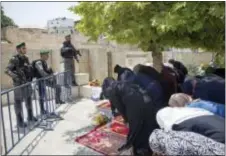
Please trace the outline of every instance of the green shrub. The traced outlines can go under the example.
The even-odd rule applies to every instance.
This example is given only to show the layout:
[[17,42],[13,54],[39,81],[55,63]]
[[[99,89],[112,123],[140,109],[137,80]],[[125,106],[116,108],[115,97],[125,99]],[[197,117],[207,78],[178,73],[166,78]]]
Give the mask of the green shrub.
[[187,65],[188,73],[190,76],[201,75],[203,75],[205,71],[204,69],[203,71],[203,65],[197,66],[190,64],[191,65]]

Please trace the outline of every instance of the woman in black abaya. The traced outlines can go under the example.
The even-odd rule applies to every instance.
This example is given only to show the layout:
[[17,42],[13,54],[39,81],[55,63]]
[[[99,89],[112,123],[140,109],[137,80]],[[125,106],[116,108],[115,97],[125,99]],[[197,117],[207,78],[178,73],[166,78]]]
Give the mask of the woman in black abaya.
[[125,144],[117,150],[122,151],[133,147],[133,151],[135,155],[151,155],[151,151],[148,140],[150,135],[154,129],[158,128],[158,125],[156,121],[155,117],[157,110],[154,104],[149,96],[143,91],[137,85],[125,82],[120,82],[116,81],[112,78],[106,78],[103,83],[102,87],[104,96],[111,102],[113,115],[115,112],[115,107],[129,125],[129,132],[127,136],[127,140]]

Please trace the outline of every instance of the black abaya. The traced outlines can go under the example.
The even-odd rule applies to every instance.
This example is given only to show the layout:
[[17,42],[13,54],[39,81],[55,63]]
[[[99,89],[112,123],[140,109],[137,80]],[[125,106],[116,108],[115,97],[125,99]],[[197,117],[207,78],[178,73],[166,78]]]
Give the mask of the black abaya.
[[128,123],[129,125],[129,133],[127,136],[127,140],[126,144],[119,150],[127,149],[131,147],[133,147],[135,154],[139,151],[150,151],[149,143],[148,140],[150,135],[154,129],[158,128],[158,125],[156,121],[155,116],[157,111],[149,96],[140,90],[140,88],[136,85],[131,84],[129,83],[121,82],[117,82],[113,80],[111,79],[108,81],[113,81],[115,82],[111,83],[107,82],[107,84],[112,84],[110,85],[105,85],[107,80],[109,79],[106,79],[103,84],[103,92],[110,101],[111,103],[119,112]]

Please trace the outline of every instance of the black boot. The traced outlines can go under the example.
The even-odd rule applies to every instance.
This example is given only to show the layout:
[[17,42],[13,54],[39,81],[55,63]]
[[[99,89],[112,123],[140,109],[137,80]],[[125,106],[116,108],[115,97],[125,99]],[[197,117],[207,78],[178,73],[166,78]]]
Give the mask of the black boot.
[[72,86],[78,86],[77,82],[76,81],[72,81]]
[[28,111],[28,121],[35,122],[37,122],[39,120],[33,116],[33,113],[31,109],[29,110]]
[[17,118],[17,124],[19,128],[26,128],[27,126],[27,125],[24,121],[20,113],[19,115],[18,113]]
[[56,104],[63,104],[66,102],[64,102],[60,99],[61,95],[61,86],[57,85],[56,86],[56,93],[55,91]]
[[57,99],[56,99],[56,104],[64,104],[66,103],[61,100]]
[[41,109],[41,115],[46,115],[47,113],[47,111],[43,109]]
[[43,115],[47,114],[47,112],[44,108],[44,100],[40,99],[39,103],[40,102],[41,115]]

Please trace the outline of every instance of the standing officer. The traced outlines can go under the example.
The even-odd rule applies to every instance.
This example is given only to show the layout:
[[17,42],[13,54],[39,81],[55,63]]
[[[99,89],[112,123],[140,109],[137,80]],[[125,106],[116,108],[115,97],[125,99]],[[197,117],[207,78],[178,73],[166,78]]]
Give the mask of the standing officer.
[[[17,54],[11,58],[5,72],[8,75],[12,78],[14,87],[16,87],[32,81],[33,75],[33,71],[28,58],[29,57],[25,56],[26,52],[27,52],[25,42],[18,44],[16,47],[18,54]],[[33,116],[32,105],[32,88],[30,84],[14,90],[14,96],[15,104],[14,104],[18,127],[27,127],[27,125],[24,121],[23,114],[23,109],[22,104],[23,100],[25,100],[27,111],[28,117],[28,121],[35,121],[36,123],[37,119]]]
[[71,41],[71,37],[71,36],[69,35],[65,36],[65,42],[64,40],[63,45],[61,49],[61,55],[64,59],[64,65],[65,71],[70,71],[69,75],[65,77],[68,78],[68,76],[70,76],[71,82],[68,83],[72,83],[73,86],[77,86],[77,84],[75,78],[75,67],[74,60],[75,58],[78,63],[79,63],[79,59],[78,59],[77,55],[80,55],[81,56],[80,52],[77,50],[75,48],[72,44]]
[[[60,104],[64,103],[60,100],[61,90],[61,86],[56,84],[56,80],[54,76],[53,78],[49,78],[48,80],[39,80],[38,82],[39,94],[40,98],[39,100],[41,112],[42,114],[46,114],[47,113],[45,109],[44,108],[44,103],[46,95],[46,86],[48,86],[56,88],[55,96],[56,100],[56,103],[60,103]],[[41,58],[32,62],[32,66],[34,70],[34,77],[36,77],[38,79],[49,76],[53,75],[54,72],[53,71],[50,67],[49,69],[48,66],[47,61],[49,57],[49,50],[41,50],[40,52],[40,56]]]

